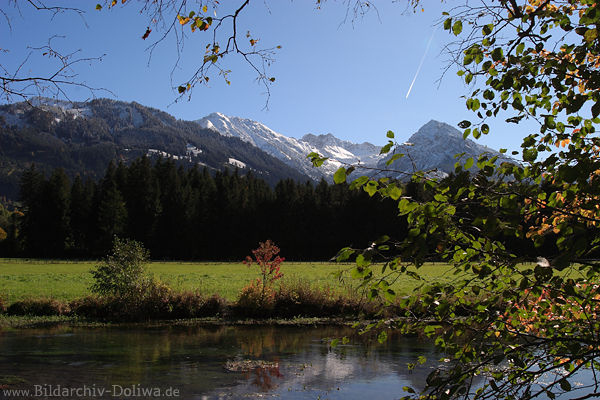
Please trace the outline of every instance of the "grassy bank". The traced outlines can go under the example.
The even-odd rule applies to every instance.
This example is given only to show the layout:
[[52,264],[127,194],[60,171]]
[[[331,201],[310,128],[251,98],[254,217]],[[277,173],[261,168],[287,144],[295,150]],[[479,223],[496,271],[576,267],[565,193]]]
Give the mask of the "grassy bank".
[[[7,304],[30,298],[51,298],[67,302],[89,295],[89,288],[92,282],[90,271],[96,262],[78,262],[0,259],[0,295]],[[174,291],[192,291],[208,296],[215,294],[233,302],[238,296],[242,288],[258,276],[257,268],[249,268],[241,263],[192,263],[170,262],[152,262],[148,269],[155,277],[168,284]],[[320,263],[301,263],[285,262],[282,266],[283,277],[281,283],[303,281],[314,287],[340,288],[344,285],[335,277],[335,273],[352,267],[352,264]],[[427,281],[442,282],[457,278],[450,273],[450,266],[441,264],[427,264],[418,271]],[[412,293],[419,282],[405,276],[402,280],[396,281],[392,287],[399,295]]]

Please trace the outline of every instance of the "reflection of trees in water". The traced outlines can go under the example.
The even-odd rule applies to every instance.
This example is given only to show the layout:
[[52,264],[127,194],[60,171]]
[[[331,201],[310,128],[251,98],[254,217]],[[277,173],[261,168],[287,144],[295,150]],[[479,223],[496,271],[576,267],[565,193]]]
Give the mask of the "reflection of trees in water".
[[273,380],[273,378],[282,378],[284,377],[280,370],[279,363],[276,367],[259,367],[250,372],[246,373],[247,374],[246,378],[248,379],[252,378],[252,384],[258,387],[263,391],[268,391],[273,389],[278,386]]
[[[134,383],[159,386],[178,386],[196,393],[212,393],[216,388],[225,387],[238,394],[247,391],[276,391],[294,387],[330,390],[357,380],[365,381],[395,376],[406,385],[421,388],[430,366],[420,366],[410,374],[406,366],[420,355],[425,355],[431,360],[439,359],[430,346],[416,339],[390,334],[390,339],[383,344],[368,341],[364,336],[356,336],[354,329],[338,327],[212,326],[196,327],[192,326],[152,327],[139,326],[85,329],[79,328],[27,331],[20,335],[4,334],[0,343],[0,352],[4,358],[0,363],[0,374],[7,372],[10,365],[18,364],[19,374],[39,380],[42,375],[46,382],[56,384],[68,382],[71,386],[77,383],[105,385],[119,384],[125,387]],[[227,373],[224,368],[225,362],[232,359],[248,359],[277,361],[277,368],[271,365],[244,373]],[[352,343],[331,349],[323,338],[349,336]]]

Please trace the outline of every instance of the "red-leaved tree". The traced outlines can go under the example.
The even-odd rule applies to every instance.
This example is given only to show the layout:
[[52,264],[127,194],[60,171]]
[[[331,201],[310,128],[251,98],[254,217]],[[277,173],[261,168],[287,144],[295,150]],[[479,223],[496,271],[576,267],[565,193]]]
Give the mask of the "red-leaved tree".
[[259,248],[252,250],[254,260],[251,256],[247,256],[245,261],[242,262],[251,268],[255,263],[260,268],[261,278],[258,279],[261,290],[261,299],[264,299],[266,289],[270,289],[275,281],[283,277],[283,274],[280,270],[280,266],[285,259],[279,256],[280,249],[270,240],[265,241],[267,242],[259,242]]

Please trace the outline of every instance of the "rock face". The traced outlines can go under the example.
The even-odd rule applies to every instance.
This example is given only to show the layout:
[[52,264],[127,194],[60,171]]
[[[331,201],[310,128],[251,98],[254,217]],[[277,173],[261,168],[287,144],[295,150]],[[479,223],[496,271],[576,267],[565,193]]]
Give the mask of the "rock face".
[[[378,162],[378,168],[393,170],[395,172],[388,172],[387,175],[399,179],[406,179],[408,175],[418,171],[424,171],[433,176],[443,177],[454,171],[454,166],[457,160],[454,155],[464,153],[463,161],[470,157],[476,159],[482,154],[487,153],[490,157],[498,156],[498,162],[509,161],[515,161],[498,152],[486,146],[481,145],[469,139],[463,139],[462,133],[452,126],[442,122],[431,120],[423,126],[404,143],[398,146],[384,159]],[[401,153],[406,155],[394,161],[390,166],[386,166],[386,162],[394,153]]]
[[[307,134],[301,139],[291,138],[274,131],[261,123],[247,119],[226,116],[220,113],[213,113],[196,121],[201,127],[214,130],[225,136],[236,137],[255,146],[292,167],[316,180],[323,178],[331,181],[334,173],[343,163],[360,163],[374,167],[381,158],[379,154],[381,147],[368,143],[357,144],[341,140],[331,134],[319,135]],[[330,159],[319,168],[314,168],[306,156],[312,152],[316,152]]]

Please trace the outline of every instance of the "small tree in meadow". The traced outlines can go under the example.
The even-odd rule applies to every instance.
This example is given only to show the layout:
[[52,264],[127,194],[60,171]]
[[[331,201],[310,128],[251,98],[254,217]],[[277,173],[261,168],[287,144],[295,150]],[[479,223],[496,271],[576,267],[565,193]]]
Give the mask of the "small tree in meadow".
[[141,296],[147,285],[149,277],[146,271],[146,267],[149,257],[148,251],[137,241],[115,237],[111,253],[98,265],[91,272],[94,282],[91,287],[92,292],[105,296],[109,296],[118,298],[137,297]]
[[283,277],[283,274],[280,270],[280,266],[285,259],[279,256],[280,249],[270,240],[265,241],[267,242],[260,242],[258,248],[252,251],[254,259],[250,256],[247,256],[245,261],[242,262],[251,268],[255,263],[260,269],[261,277],[257,279],[256,283],[260,289],[260,302],[263,303],[265,299],[266,294],[271,291],[274,282]]

